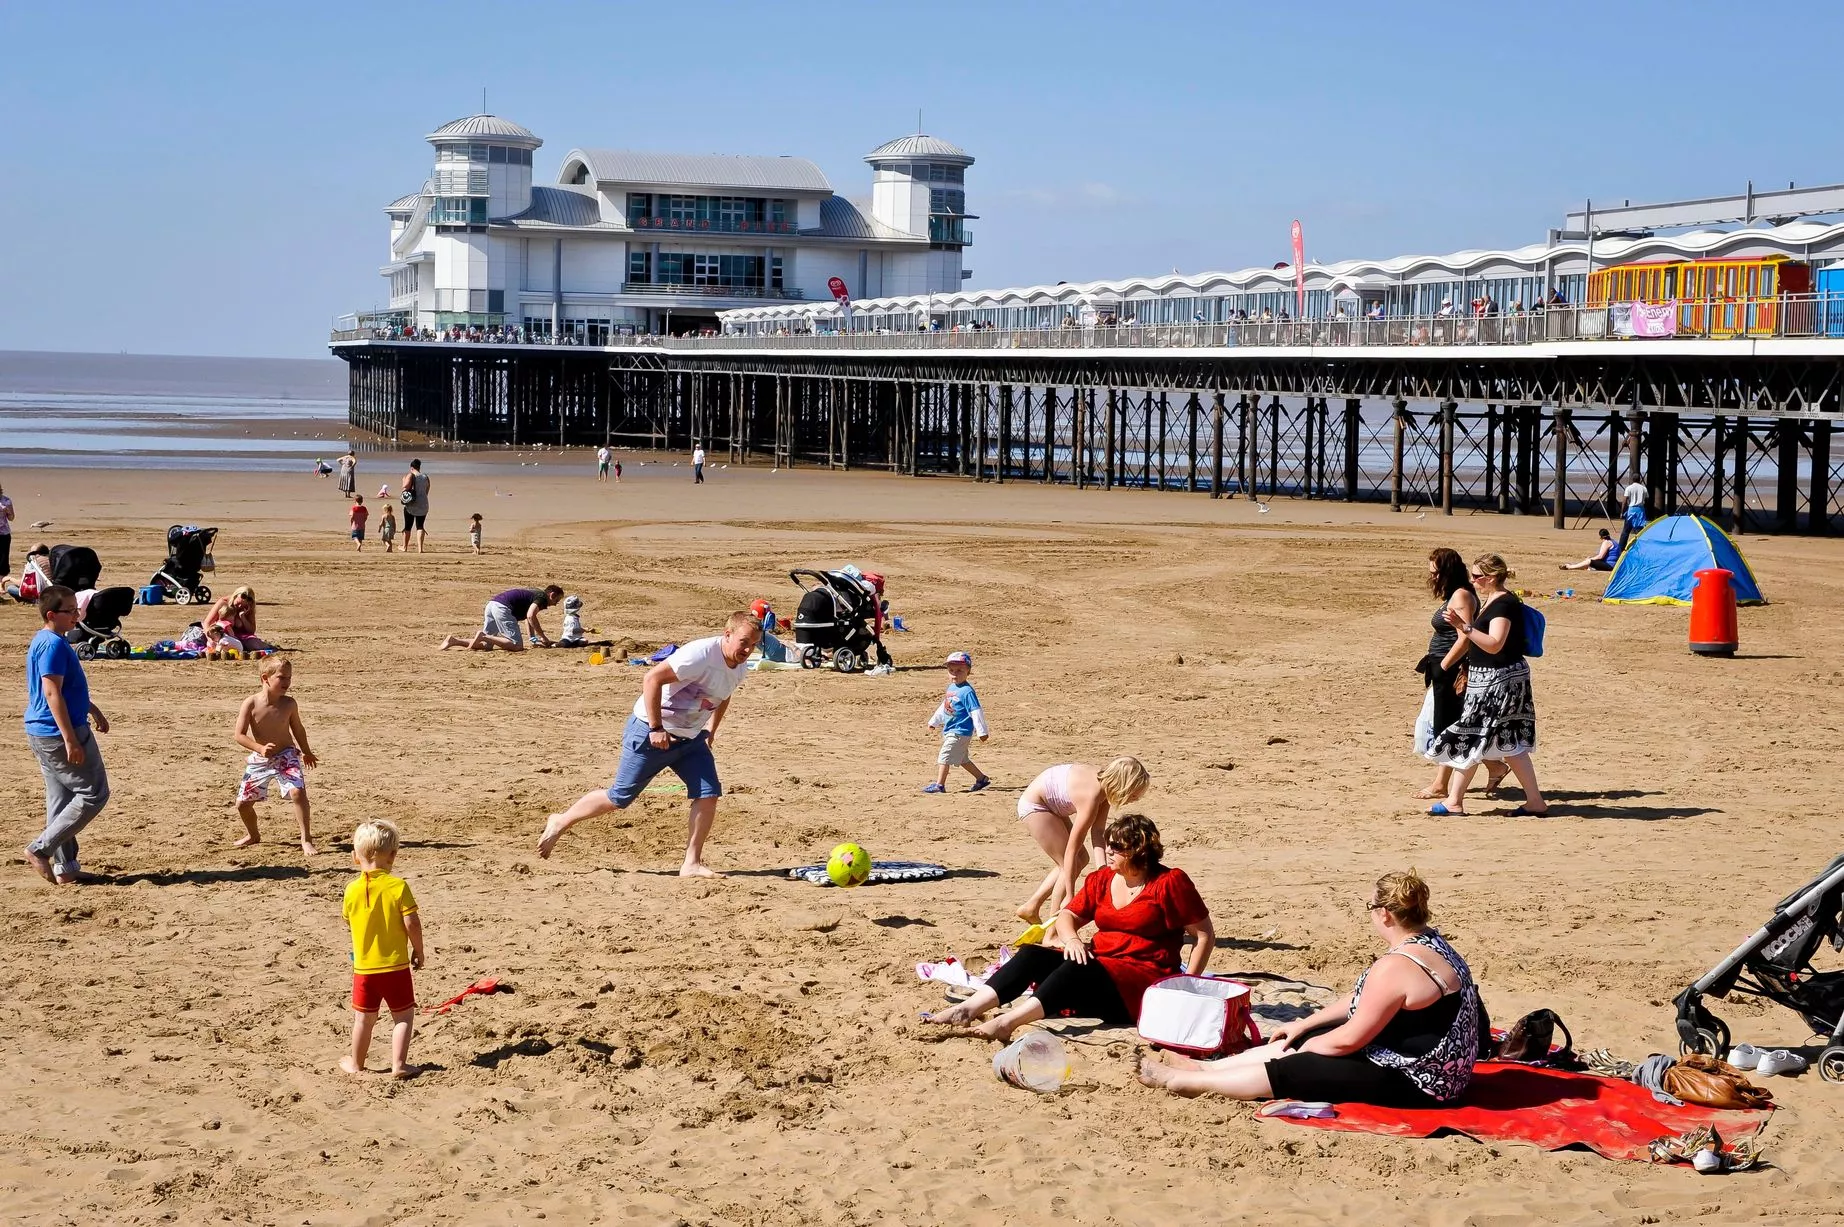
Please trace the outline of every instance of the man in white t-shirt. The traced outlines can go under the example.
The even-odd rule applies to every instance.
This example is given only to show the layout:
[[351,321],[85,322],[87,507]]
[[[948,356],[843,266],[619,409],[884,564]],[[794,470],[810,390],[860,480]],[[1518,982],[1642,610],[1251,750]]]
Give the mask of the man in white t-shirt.
[[701,445],[696,445],[692,454],[692,461],[694,468],[694,484],[700,484],[704,483],[703,469],[705,458],[705,451]]
[[538,856],[548,858],[561,835],[580,821],[627,807],[661,771],[670,769],[685,783],[690,804],[690,834],[680,874],[686,877],[722,877],[703,863],[703,846],[712,826],[722,789],[710,747],[727,711],[733,693],[747,675],[747,660],[762,636],[760,619],[746,610],[730,614],[723,634],[686,643],[650,669],[643,680],[642,692],[626,724],[616,777],[607,790],[587,793],[563,813],[550,814],[538,845]]
[[1640,482],[1636,473],[1628,472],[1628,485],[1621,488],[1620,497],[1624,502],[1623,523],[1616,554],[1623,553],[1631,535],[1645,528],[1647,521],[1646,503],[1647,499],[1647,488]]
[[610,450],[605,445],[597,449],[596,455],[598,470],[598,482],[608,482],[611,456]]

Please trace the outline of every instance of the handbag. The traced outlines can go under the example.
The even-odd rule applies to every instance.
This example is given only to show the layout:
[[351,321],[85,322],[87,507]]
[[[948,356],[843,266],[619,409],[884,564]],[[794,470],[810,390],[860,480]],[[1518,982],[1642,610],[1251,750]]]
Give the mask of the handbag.
[[1750,1082],[1740,1070],[1705,1054],[1691,1054],[1682,1058],[1662,1075],[1661,1086],[1665,1092],[1685,1102],[1718,1108],[1760,1109],[1773,1107],[1772,1092]]
[[[1572,1035],[1557,1013],[1547,1008],[1530,1012],[1519,1019],[1496,1045],[1491,1059],[1532,1064],[1542,1064],[1565,1069],[1580,1068],[1573,1047]],[[1562,1030],[1563,1042],[1560,1048],[1552,1052],[1556,1029]]]
[[1249,1008],[1249,987],[1237,981],[1200,976],[1174,975],[1154,983],[1143,995],[1138,1031],[1140,1037],[1150,1043],[1198,1057],[1212,1057],[1233,1054],[1264,1042]]

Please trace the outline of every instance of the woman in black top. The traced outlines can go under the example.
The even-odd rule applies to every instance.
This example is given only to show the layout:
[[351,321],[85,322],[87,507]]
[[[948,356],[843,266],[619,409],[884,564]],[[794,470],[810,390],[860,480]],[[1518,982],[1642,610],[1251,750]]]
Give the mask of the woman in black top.
[[[1415,741],[1417,753],[1427,755],[1432,738],[1447,728],[1461,715],[1464,678],[1458,664],[1464,650],[1458,647],[1458,633],[1443,617],[1449,611],[1470,622],[1478,608],[1477,598],[1469,578],[1466,564],[1456,551],[1443,547],[1432,550],[1428,557],[1427,590],[1444,602],[1431,616],[1432,633],[1426,653],[1415,667],[1424,678],[1424,705],[1416,724]],[[1446,799],[1451,783],[1451,768],[1441,765],[1432,783],[1415,795],[1420,800]],[[1500,770],[1489,777],[1488,789],[1495,788],[1505,772],[1501,763]]]
[[1433,738],[1427,757],[1453,769],[1448,798],[1430,807],[1431,815],[1462,814],[1465,791],[1481,761],[1500,760],[1516,775],[1526,798],[1512,813],[1533,816],[1548,813],[1529,754],[1536,742],[1535,714],[1523,634],[1521,602],[1505,585],[1514,576],[1498,554],[1484,554],[1475,559],[1470,577],[1481,604],[1471,620],[1444,610],[1440,616],[1458,632],[1457,649],[1464,648],[1467,676],[1463,708],[1454,723]]

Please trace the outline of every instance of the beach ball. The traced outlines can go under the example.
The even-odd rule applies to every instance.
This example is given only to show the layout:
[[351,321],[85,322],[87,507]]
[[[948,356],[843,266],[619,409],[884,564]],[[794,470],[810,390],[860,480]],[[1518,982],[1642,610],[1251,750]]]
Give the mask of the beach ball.
[[869,878],[873,865],[870,855],[859,845],[852,843],[843,843],[833,849],[827,863],[827,872],[830,879],[835,885],[842,887],[854,887],[862,884]]

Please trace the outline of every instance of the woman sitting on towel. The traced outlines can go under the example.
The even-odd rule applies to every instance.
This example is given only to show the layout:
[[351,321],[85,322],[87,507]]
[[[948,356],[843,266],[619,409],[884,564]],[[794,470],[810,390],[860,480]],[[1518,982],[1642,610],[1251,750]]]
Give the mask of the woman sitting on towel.
[[1350,998],[1274,1030],[1270,1043],[1215,1061],[1147,1057],[1141,1066],[1140,1081],[1184,1095],[1219,1094],[1241,1099],[1275,1098],[1402,1107],[1428,1107],[1456,1100],[1470,1084],[1479,1041],[1479,998],[1466,963],[1439,933],[1429,927],[1428,885],[1412,870],[1382,876],[1367,904],[1375,930],[1389,948],[1359,978]]
[[242,654],[267,649],[271,646],[256,635],[256,605],[253,589],[243,585],[226,597],[218,598],[201,622],[206,635],[208,657],[216,659],[228,649]]
[[1017,816],[1055,866],[1016,914],[1033,925],[1040,922],[1041,910],[1048,901],[1052,915],[1075,894],[1076,881],[1091,864],[1087,843],[1093,838],[1097,855],[1102,852],[1101,840],[1111,809],[1131,804],[1144,795],[1150,784],[1149,774],[1137,758],[1120,755],[1098,770],[1083,763],[1065,763],[1045,769],[1027,786],[1017,805]]
[[1599,539],[1596,554],[1572,564],[1559,564],[1560,569],[1568,571],[1592,569],[1599,571],[1612,571],[1617,553],[1616,545],[1608,529],[1602,528],[1599,532]]
[[[1156,825],[1142,815],[1123,815],[1106,826],[1107,866],[1090,873],[1077,895],[1056,915],[1054,943],[1023,947],[965,1002],[923,1017],[926,1022],[968,1027],[1006,1001],[1013,1007],[991,1020],[968,1030],[973,1035],[1005,1042],[1019,1026],[1050,1016],[1096,1018],[1111,1024],[1135,1024],[1146,988],[1180,970],[1182,940],[1187,931],[1196,938],[1188,972],[1201,975],[1214,949],[1214,931],[1207,908],[1185,872],[1162,864],[1163,848]],[[1091,944],[1083,944],[1078,930],[1092,920],[1097,927]]]

